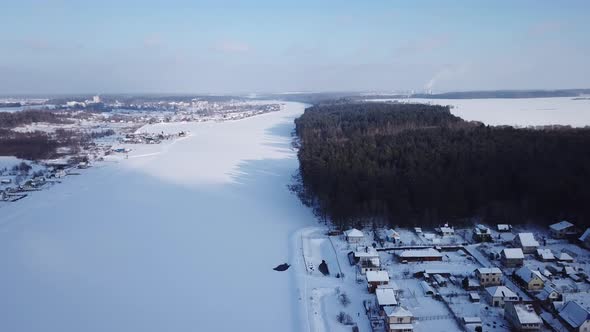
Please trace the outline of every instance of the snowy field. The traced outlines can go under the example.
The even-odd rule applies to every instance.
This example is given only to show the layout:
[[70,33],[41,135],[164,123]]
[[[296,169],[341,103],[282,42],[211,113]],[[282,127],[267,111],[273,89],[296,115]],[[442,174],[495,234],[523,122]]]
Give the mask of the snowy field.
[[302,253],[292,244],[297,230],[314,224],[313,216],[286,187],[298,166],[295,152],[291,147],[292,120],[303,112],[304,104],[287,103],[284,110],[237,121],[222,122],[163,124],[143,129],[150,131],[190,131],[189,136],[168,144],[135,146],[128,159],[121,155],[111,157],[92,168],[80,171],[81,176],[69,176],[58,186],[35,193],[26,199],[0,208],[0,260],[3,266],[0,275],[0,331],[294,331],[307,330],[306,314],[300,308],[301,294],[297,287],[296,267],[283,272],[272,271],[273,267],[286,262],[293,263]]
[[[543,125],[568,125],[576,127],[590,126],[590,100],[586,99],[576,100],[569,97],[557,97],[553,98],[533,98],[511,99],[409,99],[410,102],[445,105],[452,105],[452,113],[468,121],[480,121],[488,125],[536,126]],[[406,103],[408,99],[397,99]],[[385,101],[394,99],[373,100],[376,101]]]

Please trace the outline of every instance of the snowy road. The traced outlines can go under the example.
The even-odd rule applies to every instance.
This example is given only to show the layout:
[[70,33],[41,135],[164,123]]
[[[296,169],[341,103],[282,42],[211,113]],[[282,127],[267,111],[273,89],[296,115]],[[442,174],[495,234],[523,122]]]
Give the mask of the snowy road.
[[31,197],[0,208],[0,294],[0,331],[236,331],[298,331],[306,328],[305,314],[299,311],[299,296],[294,268],[282,273],[271,269],[295,256],[290,240],[297,230],[315,223],[312,215],[286,188],[297,167],[296,155],[290,146],[294,118],[303,112],[304,104],[290,103],[283,111],[232,122],[154,125],[147,130],[175,132],[188,129],[191,136],[168,146],[152,146],[139,148],[117,162],[82,171],[82,176],[71,176],[49,190],[34,193]]

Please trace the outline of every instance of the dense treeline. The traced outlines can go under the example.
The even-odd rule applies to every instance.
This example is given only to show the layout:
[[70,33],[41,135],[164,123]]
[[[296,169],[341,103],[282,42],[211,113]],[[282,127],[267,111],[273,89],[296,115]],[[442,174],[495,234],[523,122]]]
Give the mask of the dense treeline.
[[0,128],[0,156],[15,156],[19,158],[31,160],[37,160],[55,158],[61,156],[57,152],[57,148],[66,147],[74,152],[78,151],[83,147],[91,144],[94,139],[112,135],[116,133],[111,129],[94,132],[83,132],[61,129],[57,129],[54,133],[50,134],[38,131],[28,132],[17,132]]
[[72,122],[67,119],[65,115],[49,111],[39,110],[23,110],[25,111],[13,112],[0,112],[0,128],[13,128],[18,126],[25,125],[37,122],[56,123],[67,123]]
[[296,130],[301,142],[299,153],[302,186],[299,191],[301,199],[315,208],[318,215],[331,220],[341,227],[362,219],[397,225],[418,223],[431,225],[480,217],[491,222],[521,223],[526,221],[553,222],[561,218],[567,218],[582,224],[590,221],[590,130],[565,128],[553,130],[516,129],[509,127],[491,127],[476,123],[470,123],[452,115],[447,107],[412,104],[356,103],[348,102],[318,105],[308,108],[296,122]]

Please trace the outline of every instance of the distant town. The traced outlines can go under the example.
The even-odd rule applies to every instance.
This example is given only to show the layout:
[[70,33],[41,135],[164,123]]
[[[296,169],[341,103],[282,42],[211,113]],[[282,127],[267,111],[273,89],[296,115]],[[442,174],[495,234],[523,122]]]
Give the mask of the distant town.
[[126,158],[135,145],[152,144],[159,144],[190,135],[190,133],[182,131],[173,133],[149,133],[140,131],[147,124],[189,122],[217,122],[237,120],[280,110],[282,105],[278,102],[264,102],[230,98],[198,98],[168,97],[160,99],[134,97],[123,102],[111,97],[104,99],[98,95],[85,98],[81,97],[70,99],[8,98],[0,99],[0,202],[13,202],[26,197],[32,192],[47,188],[59,182],[66,176],[79,174],[80,169],[86,169],[108,158]]

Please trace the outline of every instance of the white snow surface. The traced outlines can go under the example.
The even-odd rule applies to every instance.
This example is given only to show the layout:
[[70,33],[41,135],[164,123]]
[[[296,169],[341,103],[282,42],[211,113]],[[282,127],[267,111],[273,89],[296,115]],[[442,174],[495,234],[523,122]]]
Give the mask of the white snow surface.
[[2,266],[0,277],[0,330],[5,331],[275,331],[299,331],[307,327],[306,314],[302,313],[294,268],[279,273],[271,268],[286,262],[292,263],[300,253],[291,245],[297,230],[314,224],[313,216],[286,187],[298,166],[296,155],[290,144],[294,118],[302,113],[305,105],[287,102],[284,110],[237,121],[154,125],[144,130],[179,132],[188,129],[190,135],[171,144],[135,147],[128,159],[114,156],[77,176],[68,176],[61,184],[0,208],[0,259]]
[[576,99],[569,97],[553,97],[549,98],[479,99],[421,99],[417,98],[407,99],[381,99],[376,101],[398,100],[403,102],[422,103],[454,106],[450,113],[469,121],[479,121],[489,125],[535,126],[544,125],[570,125],[574,127],[590,126],[590,100]]

